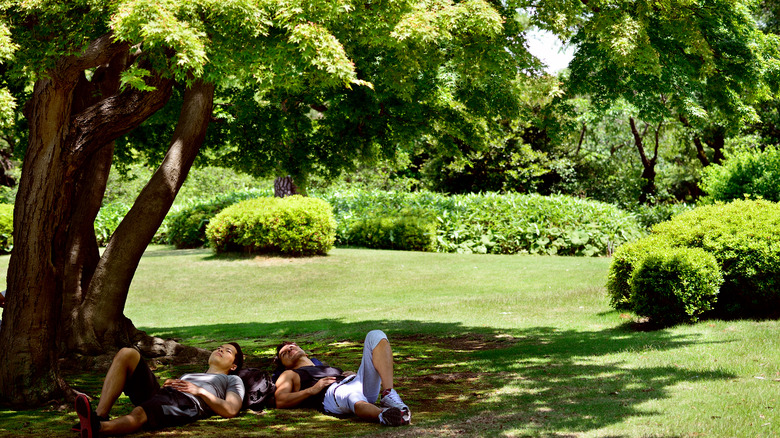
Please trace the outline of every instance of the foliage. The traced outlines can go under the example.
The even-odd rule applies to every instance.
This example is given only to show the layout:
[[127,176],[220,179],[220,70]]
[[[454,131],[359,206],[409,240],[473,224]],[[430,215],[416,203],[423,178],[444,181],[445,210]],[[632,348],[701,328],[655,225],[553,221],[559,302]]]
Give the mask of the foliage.
[[527,253],[595,256],[609,253],[617,246],[640,237],[642,232],[633,216],[612,205],[565,196],[550,196],[488,193],[450,196],[428,192],[405,193],[401,192],[361,191],[330,191],[319,195],[333,205],[337,223],[337,244],[350,244],[350,230],[355,223],[368,217],[394,216],[399,211],[406,209],[420,216],[434,216],[437,221],[437,252],[469,252],[503,254]]
[[11,204],[0,204],[0,253],[5,254],[9,253],[13,248],[13,212],[14,206]]
[[705,200],[709,202],[718,201],[728,202],[736,199],[751,198],[760,198],[780,203],[780,149],[770,146],[762,150],[748,148],[742,149],[727,155],[726,161],[720,165],[712,165],[705,168],[702,183],[702,187],[708,195]]
[[649,229],[656,224],[670,220],[672,217],[694,208],[694,204],[676,203],[661,203],[653,205],[637,205],[629,211],[635,214],[640,225],[645,229]]
[[349,230],[349,241],[351,245],[371,248],[422,251],[433,251],[436,243],[436,222],[431,218],[402,213],[394,216],[369,217],[356,221]]
[[[245,174],[240,173],[230,169],[212,166],[203,166],[190,169],[187,179],[177,194],[176,200],[172,208],[186,206],[194,202],[202,202],[229,193],[244,190],[258,189],[272,186],[268,180],[260,180]],[[118,202],[130,205],[148,181],[154,170],[146,164],[137,163],[133,164],[120,164],[112,168],[103,200],[104,205]]]
[[682,322],[696,322],[699,316],[713,309],[714,304],[723,280],[719,266],[713,255],[699,248],[661,248],[650,252],[641,262],[634,271],[631,278],[630,306],[635,313],[649,317],[652,322],[664,326],[673,325]]
[[451,146],[432,153],[428,147],[420,146],[414,159],[419,162],[421,178],[429,189],[446,193],[507,192],[527,193],[536,191],[544,181],[544,177],[561,165],[551,152],[566,143],[576,128],[567,100],[560,99],[563,93],[560,79],[551,76],[533,77],[519,75],[515,82],[519,102],[513,113],[505,112],[496,117],[494,130],[487,130],[476,139],[465,141],[453,141]]
[[242,251],[253,253],[275,253],[298,256],[304,256],[327,253],[333,245],[335,238],[335,223],[330,205],[322,200],[295,195],[283,198],[260,198],[244,201],[226,208],[212,219],[206,229],[206,235],[211,245],[217,252]]
[[726,317],[749,317],[774,315],[780,307],[780,230],[780,204],[762,200],[739,200],[731,203],[702,206],[674,217],[669,221],[656,225],[649,236],[620,250],[612,264],[607,285],[613,306],[625,308],[625,292],[630,287],[629,273],[633,273],[650,252],[652,247],[699,248],[711,254],[720,266],[724,281],[720,289],[716,310]]
[[238,202],[263,196],[268,196],[267,190],[245,190],[237,191],[185,207],[166,216],[166,231],[167,243],[171,244],[178,248],[193,248],[200,247],[207,243],[205,231],[208,224],[215,215],[225,208]]
[[708,0],[698,3],[674,0],[658,6],[652,1],[634,0],[618,8],[593,8],[592,19],[582,26],[574,39],[579,48],[571,65],[572,85],[580,92],[592,92],[598,102],[611,102],[621,97],[639,109],[639,119],[658,121],[671,115],[684,117],[700,129],[717,124],[733,129],[757,117],[751,104],[767,92],[763,79],[768,59],[764,57],[773,50],[773,40],[762,33],[751,15],[748,1]]
[[629,243],[618,248],[613,255],[607,278],[606,288],[610,299],[610,305],[616,309],[621,310],[632,310],[631,298],[632,282],[631,284],[633,274],[646,257],[651,253],[670,247],[669,243],[652,235]]
[[103,205],[99,211],[94,223],[95,235],[97,242],[99,246],[105,246],[114,232],[130,209],[130,205],[118,202]]

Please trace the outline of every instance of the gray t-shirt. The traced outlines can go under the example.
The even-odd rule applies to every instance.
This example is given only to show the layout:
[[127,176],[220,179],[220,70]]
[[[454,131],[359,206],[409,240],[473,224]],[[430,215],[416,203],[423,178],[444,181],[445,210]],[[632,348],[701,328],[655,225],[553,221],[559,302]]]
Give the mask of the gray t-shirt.
[[[204,389],[219,398],[225,400],[228,392],[233,392],[237,394],[242,401],[246,390],[241,378],[236,375],[215,374],[207,373],[189,373],[181,376],[181,380],[190,382]],[[188,396],[194,399],[202,414],[209,415],[213,413],[206,403],[199,398],[191,394],[185,393]]]

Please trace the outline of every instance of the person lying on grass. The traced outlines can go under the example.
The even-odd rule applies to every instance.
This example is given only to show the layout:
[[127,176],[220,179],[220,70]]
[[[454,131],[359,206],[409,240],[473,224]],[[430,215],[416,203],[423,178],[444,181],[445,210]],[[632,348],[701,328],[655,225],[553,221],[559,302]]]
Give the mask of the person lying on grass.
[[[82,438],[91,438],[103,435],[121,435],[131,433],[143,428],[151,430],[182,425],[216,414],[226,418],[234,417],[240,410],[245,391],[242,380],[235,374],[243,365],[243,354],[239,345],[231,342],[222,345],[213,351],[208,360],[208,370],[204,373],[190,373],[182,375],[179,379],[167,379],[161,387],[146,363],[142,360],[139,352],[132,348],[123,348],[115,356],[105,378],[97,408],[93,411],[86,396],[80,393],[76,398],[75,406],[80,422],[77,426]],[[128,414],[109,421],[109,412],[122,392],[128,395],[135,408]]]
[[[336,416],[353,415],[388,426],[397,426],[410,424],[411,415],[410,411],[393,388],[393,363],[391,347],[386,335],[380,330],[373,330],[366,336],[361,364],[357,373],[344,373],[341,369],[324,365],[316,365],[298,345],[292,342],[285,342],[277,347],[277,354],[274,361],[285,369],[279,376],[276,382],[275,399],[277,408],[313,407],[327,414]],[[374,405],[381,391],[380,407]]]

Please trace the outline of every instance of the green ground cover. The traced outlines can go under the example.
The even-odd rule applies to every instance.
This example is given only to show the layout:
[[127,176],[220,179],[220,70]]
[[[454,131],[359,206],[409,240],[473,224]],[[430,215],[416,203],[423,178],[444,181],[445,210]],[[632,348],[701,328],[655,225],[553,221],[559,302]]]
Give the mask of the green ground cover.
[[[306,410],[269,410],[259,414],[248,412],[232,420],[208,419],[186,427],[145,435],[154,436],[455,436],[633,437],[734,436],[768,437],[780,435],[780,366],[775,359],[780,356],[777,321],[710,321],[645,332],[632,316],[611,310],[604,287],[610,258],[588,258],[450,254],[338,249],[323,257],[296,259],[215,255],[209,250],[176,250],[156,245],[143,257],[130,292],[126,312],[136,325],[155,335],[180,339],[183,343],[210,348],[228,339],[243,344],[248,366],[264,364],[278,340],[294,338],[320,358],[346,369],[357,369],[362,338],[367,330],[378,327],[389,333],[396,359],[396,386],[413,411],[413,426],[390,430],[355,420],[338,420]],[[38,411],[0,411],[0,435],[29,436],[75,436],[68,429],[77,417],[70,407],[56,404]],[[69,377],[73,387],[97,397],[102,376],[86,370]],[[160,377],[203,368],[159,365]],[[131,407],[123,396],[113,413],[126,413]],[[6,272],[8,255],[0,258],[0,272]]]

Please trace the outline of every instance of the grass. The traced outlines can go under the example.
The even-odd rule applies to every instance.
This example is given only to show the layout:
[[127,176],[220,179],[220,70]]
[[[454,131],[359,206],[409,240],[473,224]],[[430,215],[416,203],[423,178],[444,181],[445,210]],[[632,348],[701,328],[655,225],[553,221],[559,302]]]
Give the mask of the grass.
[[[641,331],[631,316],[610,310],[603,286],[610,259],[442,254],[344,249],[333,250],[328,257],[293,259],[213,255],[209,250],[174,250],[160,246],[150,247],[140,264],[129,294],[126,315],[149,333],[208,348],[226,340],[237,340],[244,348],[249,366],[264,364],[278,341],[294,337],[317,357],[345,369],[357,369],[362,338],[369,329],[381,328],[389,334],[396,358],[396,387],[413,412],[413,426],[390,430],[355,420],[338,420],[307,410],[270,410],[260,413],[248,412],[232,420],[212,419],[147,436],[359,436],[363,435],[426,436],[649,437],[771,437],[780,435],[780,373],[778,321],[708,321],[656,331]],[[76,418],[71,408],[56,405],[37,411],[0,411],[0,435],[72,436],[68,429]],[[72,386],[97,397],[102,375],[85,370],[68,377]],[[157,371],[161,377],[201,368],[160,365]],[[120,415],[132,408],[124,396],[113,412]],[[0,258],[0,269],[4,273],[8,256]]]

